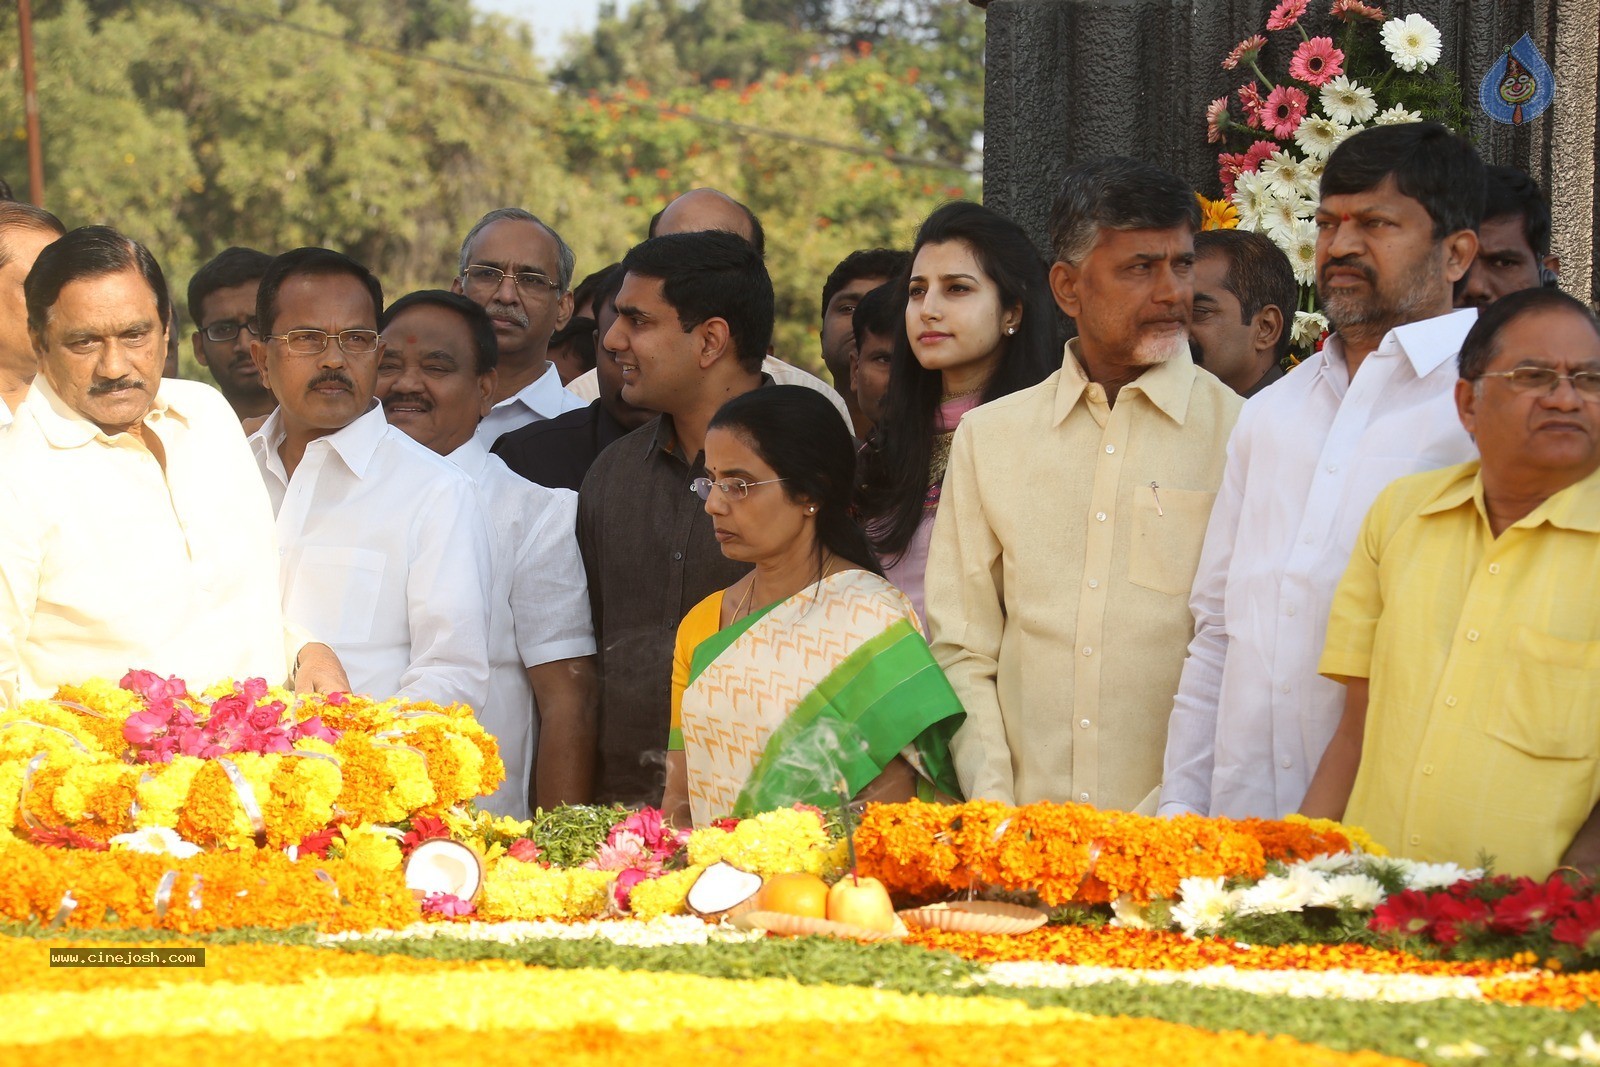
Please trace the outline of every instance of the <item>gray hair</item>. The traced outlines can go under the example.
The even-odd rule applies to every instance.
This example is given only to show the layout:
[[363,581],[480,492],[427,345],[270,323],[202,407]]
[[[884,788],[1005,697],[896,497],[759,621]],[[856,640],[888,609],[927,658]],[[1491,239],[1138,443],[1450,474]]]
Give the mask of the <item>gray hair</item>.
[[1050,215],[1049,226],[1052,248],[1056,261],[1078,263],[1093,249],[1101,230],[1166,229],[1185,224],[1198,232],[1202,219],[1193,188],[1185,180],[1152,164],[1126,157],[1104,157],[1073,165],[1066,171]]
[[468,232],[461,245],[459,256],[459,271],[464,272],[469,264],[469,250],[476,237],[491,224],[503,220],[512,220],[530,222],[544,229],[556,243],[558,258],[558,282],[561,292],[568,291],[575,272],[576,257],[574,252],[553,228],[533,214],[521,208],[505,207],[491,211],[480,219]]

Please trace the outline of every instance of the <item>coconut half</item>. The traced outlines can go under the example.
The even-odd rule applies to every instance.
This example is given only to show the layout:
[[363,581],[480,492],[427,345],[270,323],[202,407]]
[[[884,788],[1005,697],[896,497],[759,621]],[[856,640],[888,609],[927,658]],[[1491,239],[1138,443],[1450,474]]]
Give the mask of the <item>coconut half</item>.
[[702,871],[687,893],[686,904],[691,911],[707,920],[718,921],[742,905],[753,903],[763,884],[762,876],[741,869],[719,860]]
[[419,899],[437,893],[451,894],[464,901],[471,901],[477,894],[485,877],[482,862],[476,851],[461,843],[442,837],[421,842],[411,853],[404,870],[406,885]]

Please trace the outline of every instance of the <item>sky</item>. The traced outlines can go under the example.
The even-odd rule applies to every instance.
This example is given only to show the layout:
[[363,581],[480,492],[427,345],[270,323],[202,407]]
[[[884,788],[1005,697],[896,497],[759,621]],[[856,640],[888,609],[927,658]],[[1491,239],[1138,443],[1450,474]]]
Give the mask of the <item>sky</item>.
[[[556,58],[560,54],[564,36],[570,31],[585,31],[593,29],[602,0],[475,0],[476,7],[484,11],[513,16],[534,26],[537,52],[547,60]],[[626,0],[617,3],[619,10],[626,10]]]

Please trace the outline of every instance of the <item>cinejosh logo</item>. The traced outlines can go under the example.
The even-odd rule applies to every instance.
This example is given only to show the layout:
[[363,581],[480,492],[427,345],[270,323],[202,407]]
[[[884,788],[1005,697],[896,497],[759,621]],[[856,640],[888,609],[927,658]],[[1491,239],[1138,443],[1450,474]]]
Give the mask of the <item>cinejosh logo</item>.
[[49,950],[51,967],[205,967],[205,948],[128,948],[106,947],[102,948],[53,948]]

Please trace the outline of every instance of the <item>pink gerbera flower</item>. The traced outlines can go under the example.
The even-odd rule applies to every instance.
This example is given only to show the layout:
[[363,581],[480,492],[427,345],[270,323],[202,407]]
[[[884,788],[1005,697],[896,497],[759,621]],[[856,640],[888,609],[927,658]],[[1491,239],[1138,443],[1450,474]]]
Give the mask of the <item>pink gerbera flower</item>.
[[1249,37],[1238,44],[1222,62],[1222,68],[1229,70],[1235,69],[1242,63],[1252,63],[1257,57],[1267,42],[1264,36],[1257,34]]
[[1247,123],[1251,128],[1262,129],[1260,113],[1263,104],[1263,100],[1256,82],[1252,80],[1239,88],[1238,93],[1241,105]]
[[1303,42],[1296,50],[1289,64],[1289,72],[1292,77],[1315,87],[1320,87],[1343,73],[1344,52],[1334,46],[1332,39],[1327,37],[1316,37]]
[[1280,85],[1271,91],[1264,102],[1260,114],[1264,128],[1275,137],[1286,139],[1292,137],[1307,113],[1308,99],[1307,94],[1296,88]]
[[1208,106],[1206,111],[1207,137],[1209,143],[1220,143],[1224,140],[1223,129],[1228,117],[1228,98],[1226,96],[1213,100]]
[[1242,170],[1246,172],[1256,172],[1262,164],[1276,152],[1280,150],[1280,146],[1271,141],[1257,140],[1251,146],[1244,155]]
[[1218,156],[1219,171],[1218,176],[1225,197],[1231,199],[1234,193],[1236,180],[1244,168],[1245,155],[1241,153],[1223,153]]
[[1276,31],[1292,28],[1305,13],[1309,0],[1283,0],[1273,10],[1267,19],[1267,30]]
[[1384,21],[1387,17],[1381,9],[1358,0],[1334,0],[1330,11],[1332,15],[1349,23],[1358,18],[1366,18],[1375,21]]

